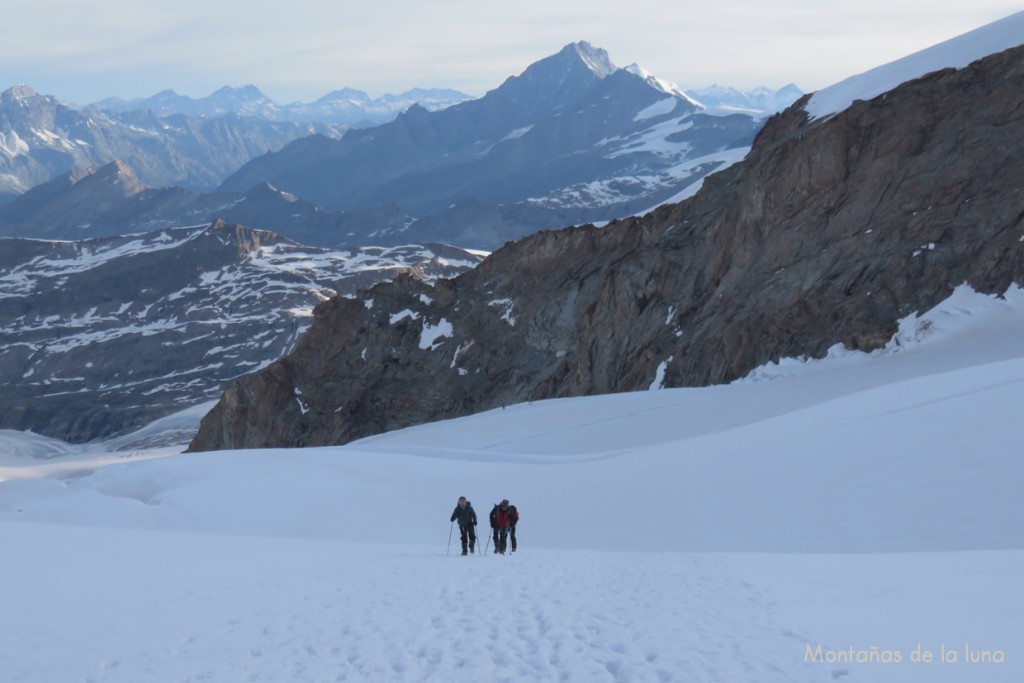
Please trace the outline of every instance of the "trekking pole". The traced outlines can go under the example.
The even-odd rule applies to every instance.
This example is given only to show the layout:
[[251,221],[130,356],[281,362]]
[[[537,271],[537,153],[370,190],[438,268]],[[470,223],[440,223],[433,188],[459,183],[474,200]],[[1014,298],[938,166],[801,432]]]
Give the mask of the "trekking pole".
[[446,551],[446,555],[447,557],[450,553],[450,545],[454,526],[454,522],[453,520],[450,527],[450,531],[448,543],[448,547]]
[[484,553],[482,554],[486,554],[487,550],[487,549],[489,546],[490,538],[490,534],[488,534],[487,539],[485,546]]

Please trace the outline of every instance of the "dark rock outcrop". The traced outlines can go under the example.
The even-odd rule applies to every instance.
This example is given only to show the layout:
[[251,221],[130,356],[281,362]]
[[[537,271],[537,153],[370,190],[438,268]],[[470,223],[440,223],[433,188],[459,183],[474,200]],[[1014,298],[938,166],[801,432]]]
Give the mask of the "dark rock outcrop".
[[526,400],[644,389],[661,377],[665,387],[728,382],[769,361],[792,356],[821,356],[836,342],[861,351],[879,348],[894,334],[898,318],[933,307],[962,282],[992,294],[1024,281],[1024,167],[1017,156],[1024,145],[1024,46],[987,57],[963,69],[938,71],[823,120],[808,121],[801,102],[769,120],[745,161],[708,178],[694,199],[603,228],[583,227],[539,234],[501,248],[474,270],[433,287],[404,278],[363,293],[358,300],[335,298],[316,307],[314,324],[290,356],[232,384],[203,422],[190,450],[341,443],[364,435]]

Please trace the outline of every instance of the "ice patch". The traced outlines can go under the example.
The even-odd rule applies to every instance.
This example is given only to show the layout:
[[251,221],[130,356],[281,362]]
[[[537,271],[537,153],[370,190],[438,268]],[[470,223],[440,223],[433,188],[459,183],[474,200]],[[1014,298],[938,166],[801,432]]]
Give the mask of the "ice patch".
[[420,315],[409,309],[405,309],[390,316],[390,324],[393,325],[407,318],[410,318],[414,320],[419,319]]
[[428,322],[424,321],[419,344],[419,349],[430,350],[434,350],[442,343],[438,340],[445,338],[451,338],[454,330],[452,324],[443,317],[436,325],[432,325]]
[[657,368],[655,377],[649,387],[649,390],[658,390],[664,388],[664,381],[667,368],[674,358],[674,356],[669,356],[666,360],[662,361]]
[[633,120],[635,122],[646,120],[671,113],[675,108],[678,101],[676,97],[669,97],[656,102],[637,113]]
[[515,129],[506,135],[500,142],[503,142],[508,140],[512,140],[520,138],[530,131],[534,126],[532,124],[527,126]]
[[516,326],[516,319],[513,313],[513,301],[509,298],[491,300],[488,304],[489,307],[502,307],[504,309],[500,317],[512,327]]

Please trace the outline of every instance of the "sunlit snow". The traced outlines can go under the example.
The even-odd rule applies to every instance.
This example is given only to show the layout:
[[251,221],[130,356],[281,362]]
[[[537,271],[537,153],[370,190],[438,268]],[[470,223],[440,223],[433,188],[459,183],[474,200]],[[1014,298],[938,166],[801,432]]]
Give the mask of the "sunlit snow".
[[997,52],[1024,44],[1024,10],[952,39],[892,62],[848,78],[813,94],[805,108],[811,118],[822,118],[846,109],[856,100],[868,100],[891,90],[902,83],[944,68],[962,68],[974,61]]

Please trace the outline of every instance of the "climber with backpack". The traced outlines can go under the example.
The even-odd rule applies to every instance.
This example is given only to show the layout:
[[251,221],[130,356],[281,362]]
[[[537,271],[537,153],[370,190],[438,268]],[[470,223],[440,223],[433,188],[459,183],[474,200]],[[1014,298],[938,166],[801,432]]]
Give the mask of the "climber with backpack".
[[493,531],[494,547],[494,553],[506,554],[508,536],[511,531],[512,541],[512,552],[516,551],[516,544],[514,528],[520,517],[515,506],[510,504],[508,499],[503,499],[500,503],[495,505],[490,514],[490,524]]
[[467,546],[469,554],[475,552],[477,516],[472,506],[464,495],[458,498],[457,504],[451,516],[452,523],[457,520],[459,524],[462,549],[462,556],[467,555]]

